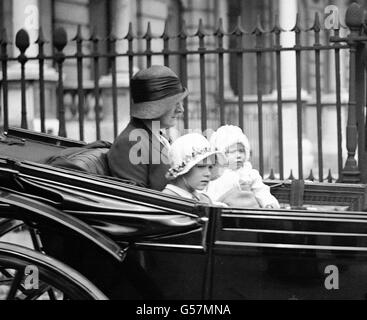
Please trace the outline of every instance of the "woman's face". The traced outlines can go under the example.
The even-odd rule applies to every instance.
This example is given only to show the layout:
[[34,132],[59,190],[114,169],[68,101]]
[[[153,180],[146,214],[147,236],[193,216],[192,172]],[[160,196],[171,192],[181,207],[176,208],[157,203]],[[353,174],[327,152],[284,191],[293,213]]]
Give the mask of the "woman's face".
[[177,121],[178,117],[182,114],[184,110],[183,107],[183,103],[184,102],[180,101],[178,102],[177,102],[175,106],[174,106],[166,113],[159,119],[161,128],[168,128],[173,127],[177,125]]
[[210,181],[213,164],[211,157],[209,158],[211,159],[208,158],[202,161],[192,168],[188,173],[184,175],[186,182],[192,189],[200,191],[205,189]]
[[225,153],[228,160],[228,167],[232,170],[236,170],[240,168],[244,165],[246,159],[246,155],[244,146],[240,143],[236,143],[227,148]]

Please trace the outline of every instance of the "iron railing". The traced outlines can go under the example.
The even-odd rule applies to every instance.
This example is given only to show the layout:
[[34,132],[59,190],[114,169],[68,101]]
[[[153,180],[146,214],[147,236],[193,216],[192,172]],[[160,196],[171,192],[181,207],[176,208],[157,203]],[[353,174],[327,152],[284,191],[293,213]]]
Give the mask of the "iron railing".
[[[316,114],[315,128],[317,139],[313,142],[317,147],[317,180],[354,182],[367,181],[367,163],[365,155],[365,127],[364,112],[365,98],[364,65],[362,57],[365,39],[362,9],[355,3],[349,7],[346,17],[346,23],[350,31],[348,37],[341,37],[339,29],[327,30],[323,27],[317,13],[311,28],[301,26],[298,17],[292,30],[282,30],[277,19],[269,30],[265,31],[259,21],[253,31],[243,31],[240,18],[234,30],[225,32],[221,19],[216,30],[209,31],[205,29],[200,19],[196,33],[189,34],[184,23],[178,35],[169,34],[167,23],[162,35],[153,35],[149,22],[145,34],[138,36],[134,34],[131,22],[127,34],[119,39],[115,34],[101,40],[94,32],[89,39],[83,39],[80,26],[72,40],[76,43],[76,53],[66,55],[65,48],[69,43],[65,30],[59,27],[55,30],[52,41],[55,53],[47,56],[44,52],[45,41],[41,29],[37,42],[39,55],[35,57],[26,56],[26,51],[30,44],[28,32],[21,30],[16,34],[15,44],[21,53],[16,57],[8,57],[8,51],[10,44],[4,29],[0,43],[1,53],[0,57],[2,69],[2,114],[4,131],[9,127],[8,65],[17,61],[21,67],[21,104],[20,127],[27,128],[27,110],[26,89],[27,81],[25,71],[26,63],[37,60],[39,68],[39,108],[41,133],[46,131],[46,109],[44,67],[46,63],[54,65],[58,72],[57,89],[57,118],[59,122],[58,135],[66,137],[66,128],[64,96],[69,93],[78,101],[72,112],[77,115],[79,127],[79,138],[84,141],[85,133],[85,124],[86,94],[92,94],[94,102],[96,140],[101,138],[101,112],[105,107],[101,101],[100,74],[99,65],[102,59],[107,59],[111,76],[113,138],[119,133],[118,105],[117,60],[123,57],[127,58],[129,77],[133,75],[135,65],[150,67],[155,56],[161,57],[164,65],[170,66],[173,57],[179,57],[178,71],[184,86],[190,87],[192,68],[197,68],[200,74],[199,87],[199,108],[194,110],[190,106],[191,100],[185,100],[184,107],[183,128],[187,129],[199,118],[202,132],[208,129],[208,125],[214,129],[221,124],[237,124],[246,131],[244,124],[248,102],[244,93],[245,77],[243,67],[247,57],[254,56],[256,79],[257,134],[253,156],[261,174],[271,173],[269,178],[287,179],[288,174],[284,169],[284,143],[288,133],[284,131],[283,111],[285,103],[294,103],[296,108],[297,142],[298,171],[296,174],[299,179],[315,180],[314,171],[304,172],[304,163],[303,136],[305,103],[302,96],[304,73],[310,72],[310,68],[314,68],[314,90]],[[327,79],[335,83],[335,89],[332,93],[336,99],[331,103],[335,106],[337,134],[336,140],[337,150],[337,167],[334,171],[324,166],[323,115],[323,73],[321,60],[323,52],[334,57],[334,77]],[[282,97],[282,56],[283,52],[294,52],[296,64],[296,90],[293,102]],[[276,106],[273,121],[277,123],[276,138],[272,137],[264,137],[264,106],[268,107],[269,102],[264,100],[264,95],[270,92],[264,92],[264,72],[272,72],[274,81],[270,85],[276,94],[271,102]],[[348,119],[345,140],[343,141],[341,86],[342,52],[349,53],[349,90]],[[229,72],[227,64],[229,58],[236,64],[237,93],[231,98],[226,97],[226,78]],[[77,77],[76,85],[72,88],[64,83],[64,66],[67,61],[73,61],[76,69]],[[270,145],[277,148],[278,159],[271,159],[271,165],[265,166],[264,140],[272,138]],[[208,104],[208,75],[213,76],[213,71],[208,72],[208,65],[215,68],[214,107]],[[281,46],[281,37],[284,32],[293,32],[295,36],[295,45],[290,47]],[[91,62],[91,71],[89,77],[93,85],[85,89],[85,70],[82,64],[87,60]],[[110,49],[108,53],[101,53],[98,46],[101,41],[107,42]],[[117,42],[126,42],[127,52],[117,52],[116,47]],[[250,47],[244,43],[244,36],[254,38],[255,45]],[[343,166],[343,145],[346,141],[348,155],[345,166]],[[303,58],[312,56],[314,61],[312,66],[305,65]],[[271,71],[265,69],[263,61],[271,61]],[[161,49],[153,50],[152,41],[160,43]],[[301,42],[302,35],[309,42],[313,39],[312,44]],[[235,39],[235,45],[228,45],[230,39]],[[213,56],[215,61],[211,66],[208,61]],[[359,162],[357,166],[356,155],[357,143]],[[145,43],[145,50],[136,50]],[[86,47],[90,48],[89,53],[84,52]],[[178,49],[172,49],[173,42]],[[288,179],[293,178],[293,170]]]

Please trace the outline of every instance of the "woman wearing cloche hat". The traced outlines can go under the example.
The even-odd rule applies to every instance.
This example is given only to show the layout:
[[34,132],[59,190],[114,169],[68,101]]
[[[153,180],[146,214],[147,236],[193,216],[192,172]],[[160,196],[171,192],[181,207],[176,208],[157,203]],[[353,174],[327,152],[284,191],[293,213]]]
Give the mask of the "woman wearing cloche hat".
[[130,90],[132,101],[130,113],[132,118],[127,126],[116,139],[107,155],[110,170],[112,175],[123,179],[131,181],[141,186],[158,190],[162,190],[167,183],[165,175],[169,167],[167,154],[169,146],[168,140],[162,136],[160,129],[167,129],[176,125],[178,117],[183,113],[183,108],[182,101],[188,94],[187,89],[183,87],[178,77],[170,68],[164,66],[154,65],[149,68],[141,70],[134,75],[130,82]]

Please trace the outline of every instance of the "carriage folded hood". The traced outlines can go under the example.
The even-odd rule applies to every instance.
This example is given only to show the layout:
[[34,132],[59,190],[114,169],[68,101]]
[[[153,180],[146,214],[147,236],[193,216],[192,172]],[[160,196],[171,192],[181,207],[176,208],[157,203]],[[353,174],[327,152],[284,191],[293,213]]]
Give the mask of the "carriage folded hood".
[[[98,183],[91,183],[95,188],[86,187],[84,188],[74,185],[70,174],[68,178],[63,172],[62,177],[67,179],[68,183],[63,183],[58,179],[56,170],[54,175],[46,175],[34,167],[30,176],[29,171],[22,173],[22,164],[18,164],[18,172],[0,168],[0,174],[8,181],[2,188],[50,205],[64,212],[76,217],[116,240],[127,241],[150,239],[185,233],[194,230],[201,230],[203,223],[200,211],[191,206],[183,210],[171,209],[168,201],[166,207],[159,205],[154,205],[154,198],[149,199],[148,191],[144,196],[144,201],[135,201],[133,195],[134,189],[130,190],[130,194],[125,191],[119,193],[116,187],[105,185]],[[193,213],[196,209],[197,214]]]

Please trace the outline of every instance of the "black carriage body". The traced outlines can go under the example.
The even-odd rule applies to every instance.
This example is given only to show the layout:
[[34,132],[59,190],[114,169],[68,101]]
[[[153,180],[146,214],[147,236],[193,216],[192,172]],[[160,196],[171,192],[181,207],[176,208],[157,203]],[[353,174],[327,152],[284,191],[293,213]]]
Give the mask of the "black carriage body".
[[[13,139],[13,144],[0,143],[0,232],[10,231],[19,219],[39,230],[45,252],[78,270],[111,298],[205,299],[365,299],[367,292],[367,238],[366,185],[305,183],[301,201],[291,182],[268,182],[274,186],[272,193],[284,204],[285,209],[236,209],[200,206],[191,201],[169,196],[159,192],[138,187],[114,179],[41,164],[45,159],[62,148],[82,145],[82,143],[16,130],[11,132],[6,139]],[[297,195],[299,208],[286,208]]]

